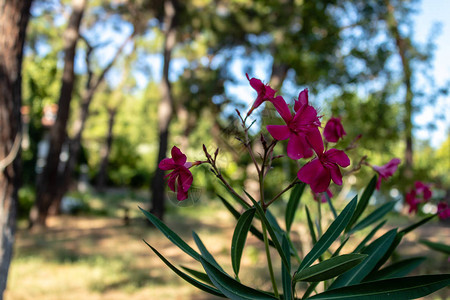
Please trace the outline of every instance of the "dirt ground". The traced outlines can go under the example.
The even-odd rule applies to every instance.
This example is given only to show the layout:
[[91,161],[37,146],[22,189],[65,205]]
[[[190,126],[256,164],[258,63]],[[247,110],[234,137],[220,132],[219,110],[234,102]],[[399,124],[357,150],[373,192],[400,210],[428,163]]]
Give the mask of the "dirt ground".
[[[6,300],[105,299],[181,299],[218,299],[192,287],[181,279],[165,266],[142,241],[143,238],[159,251],[176,266],[181,265],[200,270],[201,266],[176,247],[157,230],[148,226],[142,217],[133,218],[129,225],[125,225],[123,219],[117,218],[74,216],[51,217],[48,230],[31,232],[23,228],[18,229],[15,250],[15,256],[11,266],[7,292],[5,296]],[[210,251],[226,271],[232,272],[229,256],[232,235],[235,221],[225,212],[219,212],[202,217],[201,222],[186,215],[169,215],[166,219],[166,224],[195,248],[191,232],[196,231]],[[443,254],[429,251],[425,246],[413,242],[422,239],[450,243],[450,229],[436,222],[425,225],[419,230],[407,236],[398,249],[402,256],[429,255],[428,259],[415,274],[450,273],[450,263]],[[262,289],[270,289],[271,285],[266,269],[265,253],[260,241],[249,235],[242,260],[240,277],[243,283]],[[293,236],[294,244],[303,245],[303,251],[308,250],[310,246],[309,235],[305,227],[298,225],[293,226],[297,234]],[[450,287],[425,298],[428,299],[450,299]],[[275,261],[275,272],[280,274],[279,262]],[[351,244],[341,252],[353,247]]]

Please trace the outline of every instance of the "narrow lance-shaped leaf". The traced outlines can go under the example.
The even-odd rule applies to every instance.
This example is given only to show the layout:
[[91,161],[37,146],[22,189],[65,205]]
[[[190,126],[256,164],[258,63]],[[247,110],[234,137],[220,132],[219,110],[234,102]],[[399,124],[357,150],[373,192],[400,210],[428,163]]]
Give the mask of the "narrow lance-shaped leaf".
[[415,257],[413,258],[405,259],[392,264],[376,272],[371,274],[364,279],[364,282],[371,281],[386,279],[402,277],[408,274],[426,260],[426,257]]
[[388,249],[391,244],[394,240],[396,235],[396,229],[393,229],[382,236],[373,242],[367,247],[362,251],[362,254],[366,254],[369,256],[363,260],[359,265],[352,269],[346,272],[340,276],[333,282],[329,288],[330,290],[345,286],[353,285],[361,282],[373,269],[379,260],[385,253]]
[[406,234],[421,226],[430,221],[435,217],[438,215],[436,214],[429,216],[411,225],[400,231],[400,233],[404,233]]
[[354,253],[360,252],[365,246],[366,244],[375,234],[386,222],[386,220],[380,222],[376,227],[371,230],[371,231],[361,242],[355,249],[353,252]]
[[372,271],[372,273],[377,271],[389,258],[398,246],[400,243],[404,235],[405,234],[400,232],[396,234],[396,235],[393,242],[391,244],[388,249],[382,257],[375,266]]
[[199,261],[200,255],[185,242],[175,233],[155,216],[139,207],[139,208],[144,214],[151,223],[156,227],[173,243],[186,253],[195,259]]
[[221,267],[216,261],[212,255],[207,249],[197,234],[193,231],[192,234],[195,242],[201,253],[201,256],[216,268],[228,276],[229,276]]
[[293,299],[292,298],[292,286],[290,270],[291,265],[290,260],[290,249],[289,242],[286,236],[287,235],[283,235],[282,242],[282,248],[286,256],[287,256],[289,268],[288,268],[283,264],[281,264],[282,274],[282,283],[283,287],[284,299],[289,300]]
[[364,283],[359,284],[326,291],[307,299],[322,300],[358,300],[362,299],[367,300],[377,300],[381,299],[386,300],[411,299],[416,299],[430,294],[450,284],[450,274],[444,274],[440,275],[428,275],[389,279]]
[[302,183],[297,184],[292,190],[290,194],[290,197],[286,207],[285,216],[286,231],[290,233],[291,226],[293,222],[300,200],[305,188],[306,184],[302,182]]
[[306,213],[308,226],[313,245],[315,245],[317,242],[316,234],[315,232],[313,223],[311,218],[310,215],[308,207],[305,204],[305,209]]
[[154,248],[145,241],[144,241],[161,260],[180,277],[185,280],[192,285],[208,293],[221,297],[226,297],[220,291],[203,283],[198,281],[186,274],[181,271],[174,266],[166,259]]
[[282,249],[279,241],[270,223],[267,219],[263,210],[259,203],[254,200],[250,195],[249,197],[257,211],[257,212],[260,217],[262,223],[263,221],[266,226],[268,232],[280,256],[283,263],[287,268],[288,266],[287,258],[285,255]]
[[239,219],[236,225],[234,233],[232,238],[231,253],[232,267],[237,277],[240,267],[240,263],[244,247],[248,232],[252,223],[253,218],[257,209],[253,208],[244,212]]
[[341,244],[332,255],[332,257],[335,257],[339,255],[340,253],[340,252],[347,242],[348,242],[349,238],[348,235],[342,242]]
[[317,264],[304,269],[296,274],[293,278],[294,282],[300,281],[313,282],[318,282],[330,279],[335,277],[351,269],[360,263],[368,255],[362,254],[344,254],[346,255],[337,256],[321,262]]
[[307,254],[297,270],[299,272],[309,266],[326,251],[329,247],[339,236],[347,225],[350,219],[354,212],[356,206],[357,198],[356,195],[334,221],[323,235],[313,247],[311,251]]
[[419,242],[425,245],[431,249],[441,252],[445,254],[450,255],[450,245],[448,245],[441,243],[433,242],[426,240],[420,240]]
[[[225,206],[235,218],[237,221],[241,215],[228,201],[219,195],[218,196],[219,198]],[[250,228],[250,232],[257,238],[261,241],[263,241],[264,240],[262,232],[260,232],[257,228],[252,225]],[[269,240],[269,245],[273,247],[274,247],[273,241]]]
[[214,285],[211,281],[206,273],[196,270],[181,265],[180,267],[198,279],[209,284],[213,286]]
[[397,202],[396,201],[392,201],[384,204],[378,208],[376,209],[370,214],[353,227],[349,232],[350,234],[363,229],[381,219],[382,218],[393,209]]
[[373,193],[375,189],[377,180],[377,176],[375,175],[371,180],[364,191],[359,201],[355,211],[351,219],[346,227],[345,232],[348,232],[351,228],[356,222],[363,213],[366,208]]
[[333,204],[332,203],[331,199],[328,195],[328,193],[325,193],[325,196],[328,203],[331,211],[335,219],[337,218],[337,214]]

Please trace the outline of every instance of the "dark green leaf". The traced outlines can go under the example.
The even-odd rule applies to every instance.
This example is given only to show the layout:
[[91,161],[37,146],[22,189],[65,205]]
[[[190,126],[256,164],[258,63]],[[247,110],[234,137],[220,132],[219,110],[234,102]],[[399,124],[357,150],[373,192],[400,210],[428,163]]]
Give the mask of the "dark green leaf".
[[375,175],[371,180],[364,191],[359,201],[354,213],[345,230],[347,233],[356,222],[363,213],[365,210],[374,191],[376,186],[377,180],[377,176]]
[[305,209],[306,213],[308,226],[313,245],[315,245],[317,242],[316,234],[315,232],[313,223],[311,218],[310,215],[308,207],[305,204]]
[[219,182],[232,197],[246,209],[250,208],[250,206],[242,199],[236,195],[232,192],[231,192],[229,188],[224,185],[220,180]]
[[239,219],[236,225],[234,233],[232,238],[231,253],[231,257],[233,269],[236,275],[239,273],[240,263],[242,255],[248,232],[252,223],[253,218],[255,214],[256,210],[255,208],[251,208],[243,213]]
[[173,243],[186,253],[195,259],[199,261],[200,255],[186,243],[175,233],[169,228],[161,221],[155,216],[139,207],[139,208],[144,214],[151,223],[156,227]]
[[370,214],[353,227],[349,232],[350,234],[363,229],[377,221],[383,217],[389,212],[392,210],[396,203],[395,201],[391,201],[384,204],[375,210]]
[[265,225],[270,236],[281,258],[284,265],[288,268],[288,265],[287,258],[284,253],[282,249],[279,241],[270,223],[267,219],[265,214],[262,208],[259,203],[254,200],[250,195],[249,197],[257,211],[258,215],[259,215],[261,220]]
[[356,205],[357,197],[355,196],[328,228],[326,232],[322,236],[313,247],[311,251],[307,254],[297,270],[299,272],[309,266],[327,250],[332,243],[336,240],[347,225],[354,212]]
[[192,232],[193,237],[195,242],[201,253],[201,257],[202,257],[206,260],[211,264],[215,266],[215,268],[216,268],[228,276],[226,273],[220,266],[216,261],[209,251],[208,251],[199,237],[195,232]]
[[282,282],[284,295],[284,299],[288,300],[292,299],[292,286],[290,270],[291,265],[290,260],[290,249],[289,242],[286,236],[287,235],[283,235],[282,242],[282,248],[284,252],[288,259],[289,270],[283,265],[285,264],[281,264],[282,274]]
[[425,262],[426,257],[414,257],[416,258],[411,258],[399,261],[388,266],[378,271],[371,274],[364,279],[364,282],[385,279],[395,278],[402,277],[408,274],[413,270],[419,266],[424,260]]
[[217,296],[222,297],[226,297],[220,291],[203,283],[198,281],[186,274],[181,271],[174,266],[167,260],[154,248],[150,245],[144,240],[144,241],[161,260],[180,277],[185,280],[192,285],[204,291]]
[[343,274],[336,279],[329,288],[330,290],[345,286],[356,284],[362,281],[373,269],[380,259],[385,253],[388,249],[391,244],[394,240],[396,236],[396,229],[393,229],[374,241],[362,251],[362,254],[366,254],[369,256],[363,260],[359,265]]
[[426,240],[420,240],[420,244],[421,243],[425,245],[431,249],[441,252],[445,254],[450,255],[450,245],[443,244],[441,243],[433,242]]
[[321,262],[317,264],[304,269],[296,274],[293,278],[294,282],[300,281],[313,282],[318,282],[330,279],[335,277],[353,268],[361,262],[361,261],[368,256],[364,254],[344,254],[346,255],[337,256]]
[[[234,209],[234,208],[229,202],[219,195],[218,196],[222,202],[225,206],[237,220],[238,220],[241,215],[238,211]],[[257,238],[262,241],[264,240],[263,235],[257,228],[252,225],[250,228],[250,232]],[[269,245],[273,247],[274,247],[273,241],[269,240]]]
[[270,295],[260,291],[251,288],[242,284],[230,277],[226,275],[211,264],[201,256],[200,261],[209,277],[216,287],[227,297],[234,300],[254,300],[277,299]]
[[429,216],[423,219],[416,223],[415,223],[400,231],[400,233],[404,233],[406,234],[417,228],[422,225],[433,219],[433,218],[438,215],[436,214]]
[[326,192],[325,195],[325,196],[328,203],[330,207],[330,211],[331,210],[333,215],[335,219],[337,218],[337,214],[335,209],[330,198]]
[[206,273],[196,270],[183,266],[179,266],[183,269],[198,279],[209,284],[213,286],[214,285],[211,281]]
[[302,182],[302,183],[297,184],[292,190],[290,194],[290,197],[286,207],[285,216],[286,231],[290,233],[291,226],[293,222],[300,200],[305,188],[306,184]]
[[348,242],[349,238],[350,237],[346,237],[345,239],[332,255],[332,257],[338,256],[340,253],[340,252],[347,242]]
[[388,300],[392,299],[396,300],[401,299],[416,299],[430,294],[450,284],[450,274],[443,274],[441,275],[430,275],[398,278],[375,281],[344,287],[332,290],[328,290],[322,293],[316,295],[307,299],[313,299],[317,300],[321,299],[332,300],[358,300],[362,299],[367,300]]
[[397,233],[397,234],[394,240],[391,244],[388,249],[382,257],[378,262],[374,268],[373,267],[372,273],[377,271],[389,258],[395,250],[400,243],[404,235],[404,233]]
[[373,229],[372,230],[355,249],[353,252],[353,253],[357,253],[361,251],[365,246],[366,244],[375,234],[386,222],[386,220],[385,220],[381,222]]

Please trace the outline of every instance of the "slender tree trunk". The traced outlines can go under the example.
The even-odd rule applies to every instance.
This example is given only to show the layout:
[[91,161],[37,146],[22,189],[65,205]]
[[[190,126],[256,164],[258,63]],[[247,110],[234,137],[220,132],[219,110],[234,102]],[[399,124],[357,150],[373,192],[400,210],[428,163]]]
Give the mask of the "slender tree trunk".
[[[57,186],[56,196],[52,201],[50,209],[50,213],[55,214],[59,214],[61,205],[62,197],[68,192],[72,179],[72,174],[78,161],[79,153],[81,149],[81,145],[82,137],[86,122],[89,115],[89,108],[95,93],[100,85],[104,80],[105,76],[123,51],[128,42],[132,40],[136,32],[133,32],[120,46],[115,55],[108,65],[104,68],[96,80],[92,81],[92,72],[90,72],[85,90],[82,95],[80,112],[77,119],[74,123],[74,137],[70,139],[69,148],[69,159],[65,166],[62,177],[61,184]],[[88,57],[87,62],[88,66],[90,65],[90,61]]]
[[412,122],[413,106],[413,100],[414,94],[412,88],[412,72],[410,62],[408,55],[409,41],[401,36],[398,23],[395,17],[395,9],[389,0],[386,0],[387,10],[388,10],[387,19],[387,23],[391,34],[395,41],[399,55],[401,59],[403,74],[403,81],[406,90],[404,103],[405,113],[403,121],[405,129],[405,136],[404,175],[407,180],[413,177],[413,143],[412,134],[413,126]]
[[64,34],[64,47],[65,53],[62,83],[58,105],[58,111],[55,123],[50,130],[50,144],[45,167],[42,174],[41,183],[37,188],[36,207],[37,205],[37,219],[30,222],[31,227],[37,224],[45,227],[49,209],[51,204],[58,196],[58,186],[62,184],[61,175],[58,170],[60,153],[67,136],[67,122],[69,117],[70,107],[75,78],[74,69],[74,61],[76,50],[76,45],[79,38],[79,29],[84,11],[86,6],[86,0],[72,0],[72,13],[70,17],[68,26]]
[[101,157],[101,162],[97,182],[97,188],[99,191],[103,191],[105,187],[106,183],[107,175],[107,168],[112,145],[113,137],[113,129],[118,108],[119,107],[115,107],[108,110],[109,116],[108,128],[108,132],[106,142],[103,146],[100,153]]
[[174,104],[169,77],[169,69],[171,61],[171,57],[173,49],[176,43],[175,17],[176,13],[175,2],[174,0],[164,0],[164,42],[163,55],[164,59],[163,66],[163,73],[161,85],[161,89],[162,97],[158,109],[158,114],[159,150],[156,165],[156,170],[151,185],[151,210],[159,219],[163,219],[165,208],[165,198],[166,198],[164,186],[164,171],[158,168],[158,165],[161,160],[166,157],[168,145],[169,131],[169,126],[173,117],[174,108]]
[[23,52],[23,48],[32,0],[0,0],[0,229],[1,233],[0,242],[0,300],[3,299],[3,293],[6,287],[8,272],[12,256],[16,222],[18,189],[20,184],[20,169],[21,157],[20,153],[21,129],[21,117],[20,113],[21,103],[21,72]]

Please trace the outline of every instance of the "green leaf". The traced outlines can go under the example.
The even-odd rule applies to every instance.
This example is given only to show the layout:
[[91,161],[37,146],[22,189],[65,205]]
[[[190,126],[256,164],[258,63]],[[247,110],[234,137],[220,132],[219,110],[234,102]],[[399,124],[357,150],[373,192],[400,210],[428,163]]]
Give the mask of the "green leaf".
[[237,196],[232,192],[231,192],[229,188],[225,186],[225,184],[223,182],[219,181],[219,182],[232,197],[246,209],[250,208],[250,206],[244,201],[239,197]]
[[363,229],[377,221],[383,217],[389,212],[392,210],[396,203],[396,201],[392,201],[384,204],[375,210],[370,214],[353,227],[349,232],[350,234]]
[[306,184],[302,182],[302,183],[297,184],[292,190],[290,194],[290,197],[286,207],[285,216],[286,231],[290,233],[291,226],[293,222],[300,200],[305,188]]
[[335,277],[353,268],[361,262],[361,261],[368,256],[364,254],[344,254],[346,255],[337,256],[321,262],[317,264],[304,269],[296,274],[293,278],[294,282],[302,281],[311,282],[318,282],[330,279]]
[[278,299],[263,292],[254,289],[244,285],[240,283],[234,279],[228,276],[219,270],[202,257],[200,257],[200,261],[209,277],[216,287],[227,297],[234,300],[261,300]]
[[441,252],[445,254],[450,255],[450,245],[443,244],[441,243],[433,242],[426,240],[420,240],[419,242],[425,245],[431,249]]
[[400,233],[402,233],[406,234],[410,232],[424,224],[433,219],[433,218],[438,215],[436,214],[429,216],[421,220],[416,223],[415,223],[400,231]]
[[254,200],[250,195],[249,197],[257,211],[257,212],[260,217],[262,223],[263,221],[266,226],[268,232],[281,258],[284,265],[288,268],[288,263],[287,258],[282,249],[279,241],[274,230],[273,230],[272,226],[269,221],[268,221],[264,212],[262,208],[259,203]]
[[[236,210],[234,208],[229,202],[219,195],[218,196],[219,198],[225,206],[237,220],[240,218],[241,214]],[[257,238],[262,241],[264,241],[263,234],[257,228],[252,225],[250,228],[250,232]],[[274,247],[273,241],[269,240],[269,245],[273,247]]]
[[206,273],[196,270],[189,268],[185,266],[179,266],[183,269],[198,279],[211,285],[214,285],[211,281]]
[[354,213],[345,230],[347,233],[356,222],[363,213],[365,210],[374,191],[376,186],[377,180],[377,176],[375,175],[371,180],[364,191],[362,195]]
[[144,240],[144,241],[161,260],[180,277],[185,280],[192,285],[206,292],[220,297],[224,297],[225,299],[225,295],[215,288],[209,286],[201,282],[200,282],[179,270],[166,259],[154,248],[150,245]]
[[381,222],[373,229],[372,230],[355,249],[353,252],[353,253],[357,253],[361,251],[365,246],[366,244],[375,234],[386,222],[386,220],[385,220]]
[[330,211],[331,210],[333,215],[335,219],[337,218],[337,214],[335,209],[330,198],[326,192],[325,195],[325,196],[328,203],[330,207]]
[[388,266],[376,272],[371,274],[364,279],[364,282],[371,281],[401,277],[402,277],[408,274],[413,270],[419,266],[424,260],[425,262],[426,257],[414,257],[416,258],[411,258],[399,261]]
[[312,299],[317,300],[321,299],[332,300],[358,300],[362,299],[367,300],[415,299],[428,295],[450,284],[450,274],[441,274],[439,275],[428,275],[389,279],[364,283],[340,288],[333,290],[328,290],[322,293],[316,295],[307,299]]
[[404,233],[400,233],[397,233],[395,237],[393,242],[391,244],[388,249],[382,257],[378,262],[374,268],[373,267],[372,273],[376,272],[389,258],[395,250],[400,243],[404,235]]
[[231,250],[231,254],[232,266],[234,271],[237,276],[239,272],[240,264],[242,255],[248,232],[252,223],[256,210],[255,208],[251,208],[243,213],[239,219],[236,225],[234,233],[232,239]]
[[333,222],[322,236],[313,247],[311,251],[307,254],[297,270],[299,272],[309,266],[327,250],[332,243],[336,240],[347,225],[354,212],[356,206],[357,198],[356,195],[350,202],[343,210],[340,214]]
[[291,276],[290,272],[291,272],[290,266],[291,268],[290,257],[290,249],[289,242],[286,235],[283,235],[282,244],[282,248],[284,252],[288,259],[289,269],[284,266],[284,264],[281,264],[282,276],[282,282],[284,295],[284,299],[288,300],[292,299],[292,287]]
[[329,288],[330,290],[359,283],[370,273],[378,262],[383,256],[388,249],[391,244],[394,240],[396,236],[396,229],[393,229],[374,241],[362,251],[362,254],[366,254],[369,256],[363,260],[359,265],[352,269],[346,272],[340,276],[333,282]]
[[305,204],[305,209],[306,213],[308,226],[311,238],[314,246],[317,242],[316,234],[315,232],[313,223],[311,218],[310,215],[308,207]]
[[347,242],[348,242],[349,238],[348,235],[341,244],[332,255],[332,257],[335,257],[339,255],[340,253],[340,252]]
[[200,255],[192,248],[186,243],[175,233],[154,215],[139,207],[139,208],[144,214],[150,222],[162,232],[171,242],[177,246],[186,253],[192,257],[196,260],[199,261]]
[[206,260],[216,268],[228,276],[229,276],[220,266],[216,261],[209,251],[206,248],[201,240],[197,234],[193,231],[192,234],[195,242],[201,253],[201,257]]

